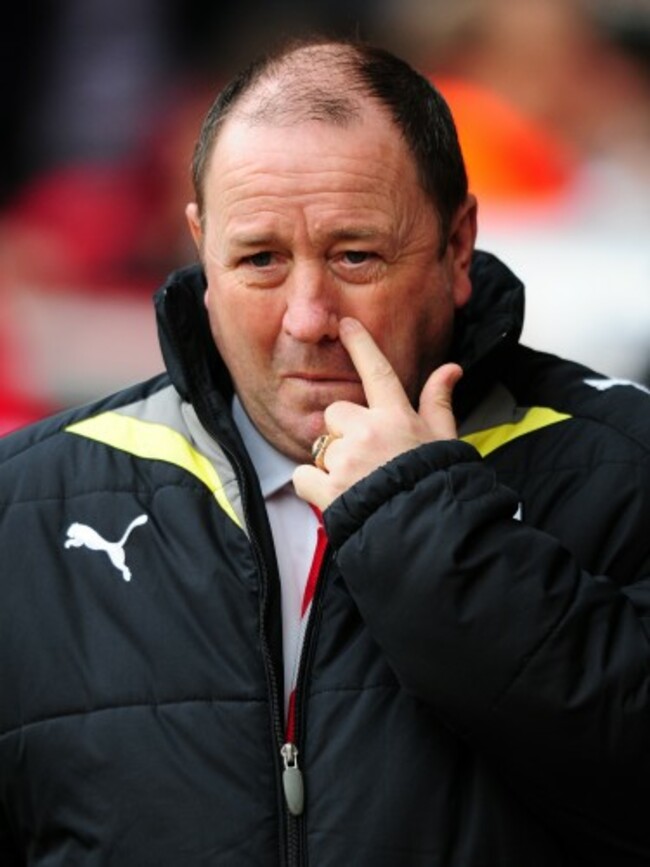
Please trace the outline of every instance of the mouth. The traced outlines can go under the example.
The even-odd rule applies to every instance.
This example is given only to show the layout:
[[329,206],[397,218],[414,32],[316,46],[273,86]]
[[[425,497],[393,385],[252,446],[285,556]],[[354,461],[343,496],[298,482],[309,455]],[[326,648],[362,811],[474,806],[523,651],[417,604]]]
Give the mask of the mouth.
[[334,373],[293,372],[286,375],[284,379],[303,382],[315,386],[325,385],[329,386],[342,385],[356,385],[360,386],[361,382],[358,376],[353,374]]

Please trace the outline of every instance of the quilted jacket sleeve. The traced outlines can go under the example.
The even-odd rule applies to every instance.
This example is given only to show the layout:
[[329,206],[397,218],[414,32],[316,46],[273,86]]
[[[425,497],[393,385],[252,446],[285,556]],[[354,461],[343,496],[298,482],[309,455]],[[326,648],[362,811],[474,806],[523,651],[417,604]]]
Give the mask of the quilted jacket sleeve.
[[20,859],[11,845],[5,829],[4,829],[0,823],[0,864],[4,867],[21,867],[24,863],[22,859]]
[[[325,513],[326,524],[341,570],[364,619],[405,689],[433,708],[441,719],[485,757],[540,817],[568,841],[589,863],[650,864],[650,679],[648,533],[650,514],[639,509],[629,523],[629,545],[646,548],[637,559],[642,568],[623,589],[605,576],[590,575],[554,537],[513,519],[518,497],[497,482],[492,469],[464,442],[432,443],[397,458],[346,492]],[[650,491],[647,465],[633,482]],[[583,506],[591,495],[586,485]],[[582,505],[576,500],[576,520]],[[602,862],[604,850],[613,854]]]

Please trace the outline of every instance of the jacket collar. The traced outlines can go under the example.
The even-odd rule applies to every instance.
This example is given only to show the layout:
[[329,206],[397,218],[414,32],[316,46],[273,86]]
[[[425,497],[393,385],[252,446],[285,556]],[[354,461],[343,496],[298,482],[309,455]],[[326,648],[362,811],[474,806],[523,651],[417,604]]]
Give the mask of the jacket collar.
[[469,302],[457,315],[450,358],[462,366],[464,374],[454,392],[454,409],[458,418],[463,419],[497,379],[503,366],[512,350],[518,344],[524,322],[524,288],[522,283],[498,258],[488,252],[476,251],[473,257],[470,273],[473,291]]

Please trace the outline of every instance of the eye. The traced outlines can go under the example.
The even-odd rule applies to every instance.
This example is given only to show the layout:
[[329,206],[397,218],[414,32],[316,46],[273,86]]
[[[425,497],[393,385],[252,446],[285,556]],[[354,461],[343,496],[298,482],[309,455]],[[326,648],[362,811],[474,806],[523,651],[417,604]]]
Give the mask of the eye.
[[344,253],[343,257],[347,260],[348,264],[355,265],[364,264],[373,258],[374,254],[368,251],[350,250]]
[[243,264],[251,265],[255,268],[266,268],[273,264],[273,254],[268,251],[262,251],[246,257],[242,260]]

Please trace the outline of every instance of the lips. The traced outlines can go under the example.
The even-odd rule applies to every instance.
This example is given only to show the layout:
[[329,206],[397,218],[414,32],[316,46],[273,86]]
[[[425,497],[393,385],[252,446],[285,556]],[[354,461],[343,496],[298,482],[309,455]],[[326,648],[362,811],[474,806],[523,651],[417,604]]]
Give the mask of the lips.
[[290,379],[298,379],[312,382],[316,384],[321,383],[347,383],[360,384],[360,380],[358,376],[353,374],[345,374],[338,372],[327,373],[301,372],[293,372],[286,375],[285,378]]
[[324,389],[340,389],[361,388],[360,378],[356,375],[336,373],[314,373],[298,372],[289,374],[285,377],[285,381],[293,382],[299,386],[316,391]]
[[329,405],[338,401],[346,401],[365,406],[366,400],[364,390],[357,374],[334,372],[318,373],[301,371],[293,373],[283,377],[286,391],[282,391],[283,398],[298,407],[303,411],[316,411],[321,412]]
[[364,399],[364,391],[358,375],[349,373],[335,372],[321,372],[317,373],[301,371],[290,374],[284,377],[284,381],[297,393],[302,393],[306,398],[309,394],[319,401],[327,403],[337,400],[350,400],[357,402]]

